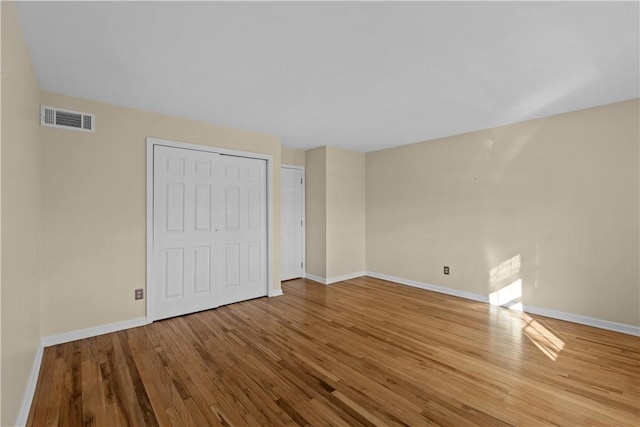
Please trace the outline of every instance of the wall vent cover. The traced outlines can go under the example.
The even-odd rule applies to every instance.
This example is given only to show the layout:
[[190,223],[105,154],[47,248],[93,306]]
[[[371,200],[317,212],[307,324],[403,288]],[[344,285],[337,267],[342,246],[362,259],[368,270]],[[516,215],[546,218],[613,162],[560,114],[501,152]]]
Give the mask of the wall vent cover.
[[41,126],[61,128],[86,132],[95,132],[95,114],[79,112],[52,107],[45,106],[41,106],[40,116],[41,120]]

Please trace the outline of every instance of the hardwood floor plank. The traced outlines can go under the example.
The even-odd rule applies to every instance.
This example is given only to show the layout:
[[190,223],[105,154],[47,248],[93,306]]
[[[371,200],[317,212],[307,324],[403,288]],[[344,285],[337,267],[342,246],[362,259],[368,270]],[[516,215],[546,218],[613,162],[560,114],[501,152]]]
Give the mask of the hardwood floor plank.
[[137,328],[46,348],[28,425],[163,426],[332,426],[475,425],[480,426],[559,425],[640,426],[640,338],[514,311],[365,277],[326,286],[302,279],[283,283],[284,297],[258,299],[159,322]]
[[106,353],[108,368],[110,372],[111,385],[112,389],[113,403],[118,412],[119,418],[123,424],[128,426],[139,425],[144,425],[145,422],[136,397],[132,378],[130,374],[128,365],[124,357],[120,342],[119,336],[122,332],[110,334],[106,343]]
[[330,407],[327,402],[322,401],[314,398],[309,402],[312,409],[318,416],[322,418],[325,423],[331,426],[342,427],[346,427],[350,426],[354,424],[351,420],[345,417],[341,417],[335,408]]
[[61,399],[61,404],[60,408],[66,408],[60,412],[59,421],[59,425],[83,425],[82,394],[81,350],[81,340],[66,344],[69,355],[65,360],[64,371],[64,383],[60,393]]
[[86,426],[97,426],[106,425],[107,421],[105,401],[101,382],[101,377],[98,362],[93,360],[82,360],[82,385],[83,407],[83,424]]

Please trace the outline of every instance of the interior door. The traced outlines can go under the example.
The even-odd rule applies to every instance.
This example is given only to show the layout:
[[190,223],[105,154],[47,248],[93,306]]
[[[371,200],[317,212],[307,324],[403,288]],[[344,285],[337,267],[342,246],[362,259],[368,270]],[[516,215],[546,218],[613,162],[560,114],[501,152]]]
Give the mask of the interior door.
[[220,159],[221,171],[221,217],[219,231],[216,235],[220,243],[219,247],[221,263],[217,280],[219,301],[221,305],[263,296],[267,294],[267,256],[266,245],[267,241],[266,206],[266,160],[221,155]]
[[302,208],[303,174],[302,170],[298,169],[282,167],[281,170],[281,280],[287,280],[302,277],[303,271],[303,210]]
[[155,320],[212,308],[219,305],[216,293],[215,272],[220,270],[219,259],[215,256],[217,251],[216,238],[216,197],[219,193],[219,162],[220,154],[161,146],[155,146],[154,151],[153,280],[152,313]]

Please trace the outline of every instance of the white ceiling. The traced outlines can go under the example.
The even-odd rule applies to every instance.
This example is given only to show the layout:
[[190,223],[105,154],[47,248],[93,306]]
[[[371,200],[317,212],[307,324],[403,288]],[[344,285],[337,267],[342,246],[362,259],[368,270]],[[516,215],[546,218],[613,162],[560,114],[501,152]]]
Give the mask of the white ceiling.
[[497,3],[475,2],[349,2],[260,2],[256,3],[202,2],[110,2],[106,3],[28,2],[17,5],[40,86],[45,90],[280,136],[283,146],[306,149],[326,144],[365,152],[639,97],[639,2]]

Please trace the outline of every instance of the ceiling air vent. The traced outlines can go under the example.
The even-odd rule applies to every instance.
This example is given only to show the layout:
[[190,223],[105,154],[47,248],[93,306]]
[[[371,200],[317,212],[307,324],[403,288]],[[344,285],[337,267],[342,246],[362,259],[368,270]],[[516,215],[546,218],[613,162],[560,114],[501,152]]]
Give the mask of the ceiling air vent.
[[41,126],[60,128],[89,132],[95,132],[95,115],[93,114],[80,112],[45,106],[41,106]]

